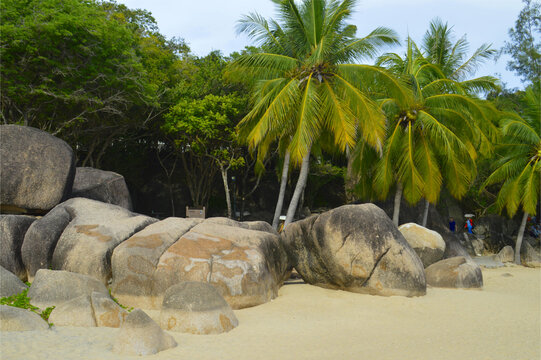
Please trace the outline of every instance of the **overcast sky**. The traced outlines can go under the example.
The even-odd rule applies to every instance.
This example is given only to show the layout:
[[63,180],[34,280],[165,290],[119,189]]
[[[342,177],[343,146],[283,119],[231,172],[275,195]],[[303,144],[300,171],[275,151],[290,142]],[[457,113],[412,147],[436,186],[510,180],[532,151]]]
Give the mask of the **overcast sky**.
[[[350,22],[358,27],[357,36],[364,36],[378,26],[388,27],[396,31],[403,41],[408,34],[419,44],[432,19],[439,17],[454,28],[456,39],[466,34],[470,45],[470,54],[483,43],[489,43],[499,50],[508,38],[508,29],[512,28],[523,5],[520,0],[360,0]],[[224,55],[243,49],[246,45],[254,45],[244,36],[236,34],[235,25],[241,16],[255,11],[267,18],[276,16],[273,2],[267,0],[116,0],[132,8],[142,8],[150,11],[156,19],[161,33],[169,37],[181,37],[188,43],[193,53],[202,57],[212,50],[221,50]],[[506,63],[509,58],[503,55],[497,62],[491,61],[483,65],[475,76],[490,75],[498,77],[510,87],[524,88],[517,76],[506,70]],[[401,49],[396,47],[388,51],[403,53]]]

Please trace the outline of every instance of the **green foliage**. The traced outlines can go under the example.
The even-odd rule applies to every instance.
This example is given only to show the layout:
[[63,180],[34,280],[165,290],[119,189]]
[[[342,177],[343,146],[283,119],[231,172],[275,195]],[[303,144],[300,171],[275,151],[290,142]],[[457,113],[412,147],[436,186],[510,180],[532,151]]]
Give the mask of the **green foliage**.
[[185,180],[190,192],[193,205],[198,206],[206,205],[210,196],[215,175],[220,170],[224,175],[230,168],[237,169],[244,166],[246,162],[241,153],[241,147],[238,142],[236,127],[240,118],[246,113],[247,97],[241,94],[246,93],[243,82],[233,84],[224,80],[223,75],[227,62],[217,50],[201,58],[190,57],[188,61],[194,68],[193,73],[179,84],[177,94],[178,98],[165,114],[160,125],[160,132],[174,150],[173,158],[180,158],[184,171]]
[[213,146],[215,142],[231,141],[235,135],[234,127],[235,125],[234,119],[240,112],[244,104],[240,98],[233,94],[221,96],[208,95],[201,99],[182,99],[174,106],[170,110],[165,116],[165,121],[161,129],[167,134],[174,135],[176,143],[180,146],[188,146],[195,151],[200,153],[205,151],[209,146]]
[[483,77],[467,80],[466,76],[474,71],[478,64],[490,57],[495,52],[483,44],[470,58],[466,56],[467,42],[464,37],[453,43],[451,28],[437,19],[431,23],[420,49],[412,39],[407,39],[407,52],[402,56],[392,53],[379,57],[377,64],[385,66],[410,87],[414,101],[406,104],[395,98],[381,98],[380,103],[387,116],[387,133],[381,157],[365,144],[359,144],[354,152],[353,168],[360,176],[356,191],[365,199],[371,199],[377,196],[384,199],[395,184],[403,185],[403,197],[413,205],[423,197],[433,204],[437,202],[444,182],[454,197],[459,198],[465,195],[476,174],[475,160],[481,155],[490,156],[497,131],[494,122],[499,114],[488,102],[477,99],[475,95],[480,90],[498,90],[495,78]]
[[541,3],[536,0],[523,0],[525,6],[521,11],[515,23],[515,27],[510,29],[508,33],[510,38],[509,42],[506,41],[502,51],[514,58],[507,63],[507,69],[515,72],[522,77],[522,81],[534,82],[541,78]]
[[64,139],[75,149],[83,165],[98,167],[106,149],[117,139],[122,139],[148,127],[152,120],[158,120],[166,108],[176,100],[176,86],[191,74],[192,67],[187,60],[189,49],[181,39],[168,40],[158,32],[154,18],[145,10],[133,10],[113,2],[69,0],[7,0],[0,3],[0,55],[2,59],[1,76],[0,115],[3,123],[15,123],[40,128]]
[[[37,307],[30,304],[31,299],[27,296],[28,290],[27,288],[20,293],[8,297],[4,297],[0,298],[0,305],[6,305],[10,306],[29,310],[41,316],[44,320],[48,322],[48,317],[49,319],[50,314],[55,307],[56,306],[48,307],[42,311]],[[48,326],[53,326],[50,322]]]
[[508,216],[513,217],[520,207],[528,214],[536,215],[536,207],[539,201],[541,164],[541,85],[538,81],[528,87],[521,97],[521,114],[509,112],[502,120],[500,125],[502,130],[503,138],[497,149],[497,157],[493,164],[493,171],[484,183],[481,189],[493,184],[502,184],[499,190],[495,204],[498,211],[506,209]]
[[248,78],[255,83],[252,108],[239,125],[240,134],[252,150],[258,149],[261,158],[266,156],[272,142],[277,140],[286,144],[293,163],[298,165],[325,133],[332,134],[334,145],[342,151],[352,149],[358,138],[377,148],[384,135],[384,116],[375,103],[368,95],[369,91],[382,91],[403,99],[408,97],[399,83],[386,71],[372,66],[351,64],[354,60],[362,60],[373,56],[382,46],[395,44],[397,40],[395,32],[385,28],[378,28],[363,38],[355,37],[356,27],[348,23],[355,1],[304,0],[300,3],[289,0],[275,1],[279,16],[278,21],[272,19],[268,20],[256,13],[243,16],[238,25],[238,31],[248,35],[263,50],[258,52],[247,52],[235,58],[229,69],[229,77]]
[[0,300],[0,305],[7,305],[20,308],[27,309],[38,313],[34,310],[39,310],[39,308],[34,306],[30,304],[30,298],[27,297],[28,289],[24,289],[21,293],[17,294],[7,297],[2,297]]

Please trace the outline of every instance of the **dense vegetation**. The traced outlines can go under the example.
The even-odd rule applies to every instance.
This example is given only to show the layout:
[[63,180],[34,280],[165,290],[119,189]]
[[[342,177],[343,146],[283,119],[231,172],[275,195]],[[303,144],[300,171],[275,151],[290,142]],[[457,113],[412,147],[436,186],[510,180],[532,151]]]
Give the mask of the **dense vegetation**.
[[[406,54],[382,53],[383,47],[400,42],[394,31],[381,27],[359,38],[354,24],[348,23],[355,0],[275,0],[279,20],[263,18],[256,13],[240,16],[239,31],[250,35],[255,46],[227,56],[215,51],[203,57],[194,56],[181,38],[168,39],[160,33],[151,13],[104,0],[5,0],[0,3],[1,123],[35,126],[67,141],[76,152],[78,166],[92,166],[124,174],[133,195],[136,211],[156,216],[182,215],[184,206],[206,206],[210,214],[241,218],[247,210],[265,220],[276,222],[283,202],[289,199],[288,222],[304,207],[333,207],[352,200],[368,200],[404,197],[410,203],[437,204],[443,191],[458,199],[467,196],[469,210],[522,212],[535,215],[538,207],[541,142],[539,123],[541,24],[539,2],[526,0],[503,51],[513,57],[508,65],[525,83],[526,91],[503,88],[496,78],[475,75],[498,51],[485,44],[469,55],[465,36],[456,40],[450,26],[438,19],[432,22],[423,39],[406,38]],[[294,192],[287,189],[287,184],[296,184]]]

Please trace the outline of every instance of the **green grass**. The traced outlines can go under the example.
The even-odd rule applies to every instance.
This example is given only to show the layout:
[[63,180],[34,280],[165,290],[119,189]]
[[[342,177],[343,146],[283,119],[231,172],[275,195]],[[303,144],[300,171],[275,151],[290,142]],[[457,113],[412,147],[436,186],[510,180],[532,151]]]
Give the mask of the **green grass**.
[[[8,297],[4,297],[0,298],[0,305],[6,305],[15,307],[29,310],[41,316],[49,325],[50,327],[54,324],[48,322],[50,314],[55,307],[56,306],[48,307],[43,310],[37,307],[30,304],[30,299],[27,295],[29,289],[24,289],[21,293],[13,295]],[[29,285],[29,283],[26,284]]]

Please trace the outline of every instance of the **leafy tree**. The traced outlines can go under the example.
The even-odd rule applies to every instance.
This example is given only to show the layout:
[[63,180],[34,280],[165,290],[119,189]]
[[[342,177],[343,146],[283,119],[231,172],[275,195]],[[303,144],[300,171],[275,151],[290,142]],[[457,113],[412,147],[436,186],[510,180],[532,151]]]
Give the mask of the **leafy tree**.
[[376,195],[385,199],[392,186],[396,184],[395,209],[392,220],[398,225],[400,200],[403,195],[410,204],[416,204],[423,196],[426,200],[423,223],[425,227],[428,211],[428,203],[437,203],[444,182],[452,195],[457,198],[463,197],[476,174],[475,160],[479,153],[490,155],[496,130],[491,119],[497,112],[486,102],[476,99],[473,93],[479,90],[497,89],[494,77],[484,77],[460,81],[475,68],[480,59],[489,57],[492,52],[486,44],[476,50],[473,56],[467,58],[464,52],[468,45],[464,37],[453,44],[450,29],[437,20],[432,22],[423,42],[424,53],[409,37],[407,41],[407,52],[403,57],[393,53],[378,58],[377,64],[385,66],[408,84],[414,96],[414,103],[402,104],[395,99],[382,99],[381,104],[387,115],[388,121],[387,134],[381,157],[363,143],[359,144],[354,155],[357,159],[352,165],[359,172],[368,170],[371,176],[360,176],[357,190],[362,197],[372,197]]
[[[305,0],[298,4],[291,0],[275,0],[280,20],[267,20],[257,13],[246,15],[239,22],[238,31],[246,34],[261,46],[261,52],[241,56],[234,61],[230,70],[239,77],[252,76],[256,81],[253,96],[253,107],[240,124],[240,132],[251,148],[265,155],[273,141],[280,141],[283,156],[297,166],[301,165],[301,170],[287,213],[286,226],[292,220],[307,179],[311,149],[319,140],[324,133],[330,133],[336,146],[341,150],[353,149],[358,138],[376,148],[380,147],[384,132],[385,118],[375,102],[368,95],[369,91],[381,90],[377,86],[385,87],[397,97],[406,102],[406,95],[396,79],[378,67],[356,64],[350,62],[373,56],[382,45],[395,44],[397,40],[394,32],[385,28],[378,28],[362,39],[355,37],[356,27],[347,23],[354,5],[355,0]],[[287,160],[284,165],[284,175],[288,167]],[[284,197],[281,190],[278,203]]]
[[2,33],[0,51],[2,61],[1,76],[1,115],[4,123],[16,123],[37,127],[69,139],[85,136],[89,138],[100,136],[104,138],[131,121],[125,114],[131,103],[151,103],[153,99],[143,68],[134,50],[137,46],[137,38],[126,24],[112,17],[95,2],[90,1],[66,0],[24,1],[9,0],[2,1],[0,11]]
[[162,130],[173,139],[185,173],[186,180],[194,205],[199,206],[207,205],[211,192],[215,173],[218,167],[222,176],[228,208],[228,216],[231,217],[231,204],[227,179],[227,173],[229,169],[244,165],[244,159],[237,154],[238,146],[236,146],[235,120],[242,110],[244,105],[241,98],[231,94],[222,96],[208,95],[201,99],[182,99],[165,115],[165,122],[162,126]]
[[513,58],[507,64],[508,69],[515,72],[522,77],[522,82],[534,82],[541,78],[541,43],[540,39],[541,29],[541,2],[534,0],[523,0],[525,5],[519,15],[514,28],[509,29],[508,33],[510,38],[510,42],[505,42],[502,52],[510,55]]
[[536,207],[539,201],[539,193],[541,165],[541,87],[538,81],[527,88],[522,98],[523,112],[519,116],[515,113],[508,113],[501,123],[503,139],[498,146],[498,152],[499,158],[494,163],[494,170],[483,185],[482,189],[489,185],[499,183],[503,184],[499,190],[495,205],[500,213],[504,208],[512,218],[521,206],[524,212],[520,228],[518,233],[515,251],[515,262],[520,265],[520,250],[528,215],[536,215]]

